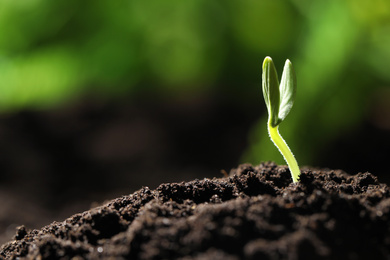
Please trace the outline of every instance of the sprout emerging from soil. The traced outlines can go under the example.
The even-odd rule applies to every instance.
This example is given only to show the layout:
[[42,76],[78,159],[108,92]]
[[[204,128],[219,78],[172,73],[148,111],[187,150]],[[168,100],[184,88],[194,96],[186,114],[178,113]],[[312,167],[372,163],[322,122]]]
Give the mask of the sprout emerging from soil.
[[286,60],[281,79],[280,85],[277,74],[273,61],[270,57],[266,57],[263,62],[262,85],[263,94],[268,112],[268,132],[272,141],[277,147],[283,156],[289,167],[292,177],[294,183],[298,181],[300,174],[300,170],[293,154],[284,140],[279,133],[278,128],[279,124],[286,118],[292,107],[295,99],[296,89],[296,78],[294,70],[290,61]]

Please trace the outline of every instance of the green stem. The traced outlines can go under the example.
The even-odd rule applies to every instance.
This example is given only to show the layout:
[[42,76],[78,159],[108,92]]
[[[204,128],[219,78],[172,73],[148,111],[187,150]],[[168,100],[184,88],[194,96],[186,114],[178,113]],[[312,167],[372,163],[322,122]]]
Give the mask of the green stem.
[[286,143],[282,137],[279,133],[278,128],[278,126],[274,127],[272,127],[269,122],[268,125],[268,130],[270,137],[273,142],[277,147],[283,156],[289,167],[292,177],[294,183],[297,182],[300,175],[300,170],[298,166],[297,162],[293,154]]

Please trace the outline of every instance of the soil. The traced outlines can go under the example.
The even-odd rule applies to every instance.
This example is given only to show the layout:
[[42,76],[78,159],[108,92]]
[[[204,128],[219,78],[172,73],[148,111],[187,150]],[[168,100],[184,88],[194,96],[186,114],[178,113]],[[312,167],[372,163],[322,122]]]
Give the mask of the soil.
[[247,137],[251,127],[259,116],[256,104],[242,108],[238,102],[230,102],[220,95],[221,98],[207,97],[163,100],[149,96],[124,97],[119,100],[92,100],[88,98],[69,104],[51,109],[14,111],[0,114],[0,245],[12,239],[16,227],[22,225],[32,229],[40,228],[54,221],[61,221],[75,213],[82,212],[107,199],[134,192],[144,185],[155,189],[160,183],[186,181],[208,177],[221,176],[220,169],[230,169],[238,165],[241,156],[248,145]]
[[211,259],[215,260],[248,259],[390,259],[390,193],[388,185],[379,183],[376,177],[369,172],[350,175],[340,170],[302,168],[301,181],[296,184],[292,183],[288,168],[271,163],[263,163],[257,166],[244,164],[232,170],[229,175],[223,178],[196,180],[187,182],[162,184],[154,190],[144,187],[130,195],[118,198],[85,212],[74,215],[62,222],[55,222],[38,230],[28,230],[25,226],[18,227],[13,241],[4,244],[0,249],[0,259],[183,259]]

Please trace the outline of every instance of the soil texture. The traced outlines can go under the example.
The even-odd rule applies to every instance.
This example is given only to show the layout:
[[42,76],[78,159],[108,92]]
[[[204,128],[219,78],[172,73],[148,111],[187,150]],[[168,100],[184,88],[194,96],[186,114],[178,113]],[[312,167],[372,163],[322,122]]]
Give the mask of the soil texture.
[[14,240],[2,245],[0,249],[0,259],[189,259],[231,260],[242,259],[390,259],[390,191],[387,185],[379,183],[376,177],[370,173],[361,173],[350,175],[340,170],[314,169],[302,169],[301,180],[298,184],[292,183],[290,173],[286,166],[278,166],[272,163],[263,163],[257,166],[244,164],[233,170],[225,178],[204,179],[187,182],[162,184],[154,190],[145,187],[130,195],[118,198],[85,212],[74,215],[62,222],[55,222],[41,229],[30,230],[23,226],[17,228]]
[[230,169],[236,166],[248,144],[247,137],[251,127],[258,119],[262,103],[251,104],[242,108],[235,98],[233,103],[224,96],[192,96],[185,99],[162,99],[148,93],[148,95],[126,96],[110,101],[85,98],[73,103],[50,109],[17,111],[0,113],[0,245],[12,239],[16,227],[22,225],[33,229],[42,227],[54,221],[60,221],[74,214],[90,208],[93,203],[131,193],[143,186],[156,188],[160,183],[185,181],[221,176],[219,169]]

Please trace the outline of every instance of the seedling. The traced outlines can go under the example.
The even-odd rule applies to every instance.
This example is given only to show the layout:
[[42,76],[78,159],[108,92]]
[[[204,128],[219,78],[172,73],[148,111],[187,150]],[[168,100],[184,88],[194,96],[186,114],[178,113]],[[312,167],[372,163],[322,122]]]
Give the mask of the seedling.
[[281,79],[280,85],[277,74],[273,61],[270,57],[266,57],[263,62],[262,85],[263,94],[268,112],[268,132],[271,139],[283,156],[289,167],[292,177],[294,183],[298,181],[300,174],[300,170],[293,154],[280,134],[278,130],[279,124],[286,118],[292,107],[295,99],[296,91],[296,78],[294,70],[290,61],[286,60]]

